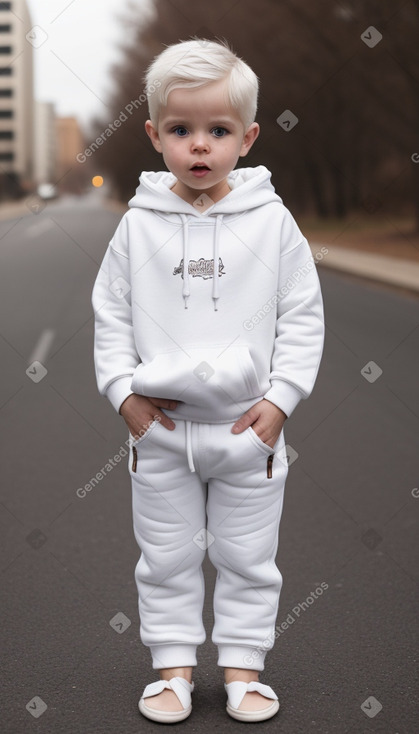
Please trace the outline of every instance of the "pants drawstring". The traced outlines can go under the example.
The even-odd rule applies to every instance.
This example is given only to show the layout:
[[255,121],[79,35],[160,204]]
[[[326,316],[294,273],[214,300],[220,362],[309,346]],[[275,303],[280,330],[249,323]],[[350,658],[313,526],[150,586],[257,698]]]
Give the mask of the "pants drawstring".
[[192,422],[188,420],[185,421],[186,435],[186,446],[188,462],[189,468],[191,472],[195,472],[195,468],[193,460],[192,447]]

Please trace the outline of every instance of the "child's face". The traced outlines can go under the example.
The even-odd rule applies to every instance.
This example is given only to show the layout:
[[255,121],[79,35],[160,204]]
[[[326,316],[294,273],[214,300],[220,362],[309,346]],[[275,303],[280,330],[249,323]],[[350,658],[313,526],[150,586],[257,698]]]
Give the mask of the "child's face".
[[[191,204],[203,193],[206,193],[215,203],[230,191],[227,181],[227,176],[234,168],[240,156],[245,156],[259,133],[259,125],[253,122],[246,131],[236,110],[227,105],[225,101],[226,80],[220,80],[198,88],[173,90],[169,93],[167,106],[161,108],[156,130],[149,119],[146,123],[146,130],[156,150],[162,153],[165,164],[178,180],[172,190]],[[204,168],[197,168],[195,164],[205,164]]]

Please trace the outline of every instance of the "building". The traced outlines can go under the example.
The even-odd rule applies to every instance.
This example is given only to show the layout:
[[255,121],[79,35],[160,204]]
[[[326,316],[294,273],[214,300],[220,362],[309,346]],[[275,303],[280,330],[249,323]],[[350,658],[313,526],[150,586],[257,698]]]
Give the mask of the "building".
[[57,144],[56,125],[55,108],[53,103],[35,101],[35,123],[34,127],[35,135],[34,166],[34,178],[37,184],[50,183],[55,183],[57,176]]
[[0,197],[15,196],[31,190],[34,180],[34,107],[33,84],[33,45],[30,40],[30,36],[32,25],[27,6],[26,0],[12,0],[8,2],[0,2]]
[[56,123],[57,155],[56,153],[57,174],[56,178],[60,192],[67,192],[80,193],[87,181],[89,173],[89,167],[81,164],[77,161],[77,157],[84,149],[86,144],[78,120],[74,117],[57,117]]
[[56,121],[57,147],[57,161],[58,175],[61,179],[69,170],[75,166],[77,155],[85,148],[84,138],[77,119],[74,117],[58,117]]

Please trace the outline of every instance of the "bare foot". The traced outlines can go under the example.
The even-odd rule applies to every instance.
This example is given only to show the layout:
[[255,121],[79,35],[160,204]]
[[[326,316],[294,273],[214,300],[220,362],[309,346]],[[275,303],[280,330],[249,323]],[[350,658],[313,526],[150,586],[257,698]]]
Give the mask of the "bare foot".
[[[161,693],[144,699],[145,704],[150,708],[165,711],[179,711],[183,710],[183,707],[174,691],[169,689],[164,689]],[[160,670],[160,678],[164,680],[169,680],[173,677],[180,677],[185,678],[188,682],[192,682],[192,667],[183,667],[179,668],[165,669]]]
[[251,692],[247,692],[244,697],[240,705],[238,710],[249,711],[258,711],[269,707],[273,702],[273,700],[267,698],[256,691]]
[[164,711],[181,711],[183,708],[179,700],[174,691],[168,689],[164,689],[161,693],[154,696],[145,698],[144,701],[146,705],[150,708],[159,710]]
[[[238,710],[247,711],[256,711],[264,709],[268,707],[272,704],[273,700],[266,697],[256,691],[252,691],[245,694]],[[243,681],[247,683],[251,681],[259,681],[259,675],[258,671],[250,671],[247,669],[241,669],[225,668],[225,681],[227,684],[234,681]]]

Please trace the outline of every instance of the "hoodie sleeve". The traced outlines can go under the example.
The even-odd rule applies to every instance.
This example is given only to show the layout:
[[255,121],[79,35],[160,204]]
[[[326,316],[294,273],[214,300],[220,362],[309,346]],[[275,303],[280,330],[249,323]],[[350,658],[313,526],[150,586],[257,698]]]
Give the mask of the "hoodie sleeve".
[[281,230],[281,248],[277,300],[276,336],[271,364],[270,389],[263,397],[276,405],[289,417],[301,399],[307,398],[312,392],[319,368],[324,344],[324,321],[323,304],[319,280],[310,247],[288,209]]
[[125,215],[117,228],[104,257],[92,291],[92,303],[95,321],[94,348],[94,358],[96,377],[99,393],[106,396],[118,413],[123,401],[133,392],[130,387],[133,374],[140,361],[136,348],[133,331],[131,301],[130,272],[127,242],[127,219]]

